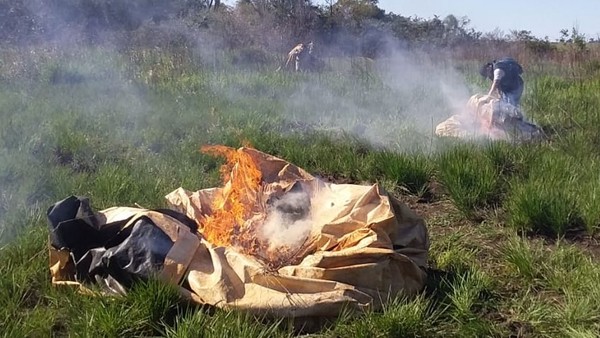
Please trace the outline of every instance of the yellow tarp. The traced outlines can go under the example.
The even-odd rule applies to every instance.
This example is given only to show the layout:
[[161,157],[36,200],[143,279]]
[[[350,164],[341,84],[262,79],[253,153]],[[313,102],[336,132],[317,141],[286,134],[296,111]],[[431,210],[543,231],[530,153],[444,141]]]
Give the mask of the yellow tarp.
[[[260,262],[252,257],[241,254],[234,248],[215,248],[203,239],[190,265],[188,280],[192,291],[205,302],[221,307],[236,307],[296,316],[333,314],[339,312],[342,306],[350,304],[356,307],[378,306],[389,297],[403,293],[408,295],[416,293],[423,287],[425,275],[419,267],[426,265],[429,242],[424,222],[406,207],[380,189],[377,185],[369,186],[324,183],[301,169],[285,161],[249,148],[242,148],[237,150],[249,154],[261,170],[265,193],[284,190],[297,182],[302,182],[312,201],[318,201],[319,205],[312,204],[313,212],[319,213],[319,217],[313,217],[312,232],[315,245],[314,252],[306,256],[298,265],[280,267],[277,271],[266,271]],[[191,193],[180,188],[167,196],[172,207],[195,219],[209,215],[214,196],[219,193],[219,189],[208,189]]]
[[496,139],[504,139],[508,137],[505,132],[495,127],[491,126],[492,117],[494,112],[494,107],[500,99],[489,95],[476,94],[471,97],[467,103],[466,112],[454,115],[436,126],[435,134],[439,136],[448,137],[468,138],[485,137]]
[[[396,199],[390,196],[377,185],[368,186],[322,182],[301,169],[283,160],[249,148],[241,148],[237,150],[250,156],[262,173],[262,193],[265,200],[271,195],[281,194],[295,184],[301,184],[311,201],[309,241],[299,241],[311,244],[296,256],[295,263],[273,269],[256,257],[246,254],[234,246],[216,247],[199,234],[195,234],[176,220],[166,215],[142,209],[126,208],[112,208],[99,212],[102,219],[125,219],[135,214],[130,223],[140,216],[150,217],[175,243],[168,253],[160,275],[167,281],[181,285],[181,291],[198,302],[224,308],[248,309],[252,312],[291,317],[335,316],[344,308],[355,309],[378,308],[391,297],[415,294],[423,288],[426,276],[421,267],[426,267],[429,241],[424,221]],[[223,188],[213,188],[192,192],[179,188],[166,196],[171,207],[198,221],[212,214],[213,201]],[[69,279],[62,268],[67,266],[66,256],[52,249],[51,268],[54,283]],[[284,231],[271,236],[286,235]]]

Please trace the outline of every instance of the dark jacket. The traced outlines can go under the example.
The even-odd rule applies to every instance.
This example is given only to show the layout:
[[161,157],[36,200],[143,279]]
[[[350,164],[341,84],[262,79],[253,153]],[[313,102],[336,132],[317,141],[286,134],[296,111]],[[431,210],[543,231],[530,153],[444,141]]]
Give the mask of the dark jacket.
[[495,60],[493,63],[493,70],[502,69],[505,73],[504,77],[500,80],[499,85],[500,91],[505,92],[511,92],[523,86],[523,80],[520,75],[524,72],[520,64],[515,60],[511,58],[504,58],[499,60]]

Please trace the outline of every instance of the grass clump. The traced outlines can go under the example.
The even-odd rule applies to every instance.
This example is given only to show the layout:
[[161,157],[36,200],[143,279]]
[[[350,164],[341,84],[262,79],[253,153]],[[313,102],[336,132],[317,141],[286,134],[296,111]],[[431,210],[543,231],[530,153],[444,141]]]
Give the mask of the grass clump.
[[531,232],[552,236],[557,236],[564,235],[568,229],[579,225],[581,220],[576,210],[576,203],[566,191],[561,186],[549,185],[546,180],[534,180],[523,184],[514,188],[507,202],[508,216],[508,223],[513,227],[522,231]]
[[475,145],[461,145],[450,149],[440,155],[438,162],[439,179],[445,188],[450,198],[458,209],[466,216],[472,218],[476,218],[481,217],[481,212],[487,209],[497,206],[501,197],[501,181],[498,169],[489,158],[484,155]]
[[578,187],[580,194],[577,203],[586,229],[588,233],[592,234],[596,233],[600,225],[600,175],[598,175],[598,162],[592,162],[585,165],[586,176],[583,181],[586,182]]
[[457,245],[457,243],[468,243],[471,234],[467,232],[455,232],[449,234],[442,239],[432,244],[430,248],[430,263],[437,268],[446,271],[454,273],[463,273],[469,271],[474,267],[473,262],[476,262],[476,257],[480,250],[472,245]]
[[46,336],[50,335],[51,328],[58,313],[51,305],[51,295],[53,291],[49,283],[46,249],[47,232],[38,227],[23,233],[11,245],[0,247],[0,258],[3,262],[0,266],[0,320],[0,334],[6,337],[29,336]]
[[529,288],[525,288],[522,293],[517,293],[519,297],[514,297],[514,299],[509,301],[505,311],[509,314],[506,319],[508,324],[517,335],[524,336],[554,337],[558,335],[560,331],[557,327],[558,318],[555,306],[543,295],[541,295],[533,289]]
[[540,240],[533,243],[525,238],[510,236],[500,251],[502,260],[500,264],[508,269],[509,273],[518,279],[511,279],[508,289],[515,295],[505,302],[503,312],[507,313],[507,321],[523,335],[551,337],[560,336],[583,336],[592,328],[599,329],[599,311],[600,302],[597,296],[600,292],[597,281],[600,276],[600,268],[595,261],[581,250],[563,241],[559,241],[551,245]]
[[450,292],[448,296],[450,308],[450,317],[455,324],[457,328],[456,332],[457,336],[491,336],[499,334],[498,330],[493,323],[482,315],[488,310],[491,286],[491,278],[478,269],[474,269],[464,274],[459,274],[450,288]]
[[526,241],[521,238],[513,235],[504,245],[501,251],[503,257],[510,271],[524,280],[528,284],[532,284],[535,280],[540,278],[541,274],[541,264],[542,253],[540,249],[536,247],[534,248]]
[[323,336],[327,337],[420,337],[435,336],[440,334],[435,324],[440,322],[441,314],[440,310],[436,309],[432,301],[423,295],[420,295],[413,299],[403,298],[398,298],[393,300],[386,305],[382,312],[371,311],[356,320],[345,320],[342,318],[335,327]]
[[581,196],[576,189],[580,177],[580,169],[573,163],[574,159],[566,155],[549,151],[541,154],[536,160],[536,165],[531,170],[527,180],[514,180],[506,202],[507,224],[521,231],[532,232],[552,236],[564,236],[568,230],[582,230],[583,223],[578,203]]
[[68,325],[69,331],[80,332],[87,337],[110,336],[125,336],[129,337],[140,336],[152,336],[160,333],[162,329],[161,322],[165,323],[173,321],[178,312],[185,308],[176,287],[164,283],[157,280],[152,279],[147,281],[136,283],[125,297],[114,297],[90,298],[75,300],[76,302],[81,301],[81,309],[74,313],[76,307],[70,307],[72,320]]
[[482,151],[495,167],[500,176],[503,190],[507,190],[506,184],[514,177],[526,179],[536,156],[539,151],[540,146],[535,144],[517,144],[506,141],[495,141],[485,145]]
[[191,311],[177,318],[175,325],[166,327],[163,333],[165,337],[172,338],[197,337],[215,338],[226,337],[246,337],[269,338],[281,338],[293,336],[292,332],[286,328],[286,322],[283,320],[268,320],[265,318],[257,318],[248,313],[226,310],[216,310],[212,315],[204,311]]
[[429,160],[425,155],[421,154],[410,155],[410,154],[397,153],[390,151],[383,151],[378,153],[374,156],[373,165],[376,172],[381,173],[384,179],[391,181],[400,190],[416,195],[421,195],[425,193],[432,174],[433,169]]

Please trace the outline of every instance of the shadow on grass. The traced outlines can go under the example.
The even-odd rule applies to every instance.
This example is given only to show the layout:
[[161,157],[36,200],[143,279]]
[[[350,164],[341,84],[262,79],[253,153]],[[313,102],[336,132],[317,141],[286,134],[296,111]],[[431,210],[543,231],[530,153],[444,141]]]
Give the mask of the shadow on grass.
[[446,299],[448,295],[451,291],[451,287],[457,279],[458,275],[456,271],[447,271],[433,268],[429,267],[424,270],[427,275],[427,278],[424,290],[423,292],[427,298],[432,299],[436,303],[442,302]]
[[428,267],[425,271],[428,277],[423,292],[426,298],[430,299],[434,307],[443,307],[446,305],[452,304],[451,297],[456,294],[457,288],[464,287],[468,287],[475,290],[479,289],[474,296],[476,300],[473,306],[479,307],[489,303],[494,300],[495,296],[489,285],[483,286],[472,285],[469,281],[470,277],[476,276],[476,272],[472,270],[468,269],[460,271],[450,270],[447,271]]

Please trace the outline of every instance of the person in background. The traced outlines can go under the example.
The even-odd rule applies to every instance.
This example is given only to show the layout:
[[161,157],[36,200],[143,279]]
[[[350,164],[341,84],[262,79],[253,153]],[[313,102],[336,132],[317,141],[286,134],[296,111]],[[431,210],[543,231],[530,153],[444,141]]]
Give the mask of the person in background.
[[[316,63],[316,59],[314,55],[313,56],[314,43],[311,41],[305,44],[301,42],[293,48],[288,54],[286,62],[283,68],[289,70],[291,65],[296,72],[314,69]],[[282,69],[280,66],[277,70],[278,71]]]
[[508,103],[518,108],[520,105],[520,101],[524,86],[524,82],[521,76],[523,70],[520,64],[512,58],[507,57],[499,60],[495,60],[486,64],[481,68],[480,73],[483,76],[492,80],[492,85],[489,91],[488,95],[493,95],[497,90],[501,101]]
[[292,49],[288,54],[288,55],[284,68],[287,69],[293,61],[293,63],[295,72],[300,70],[300,59],[305,50],[305,47],[303,43],[300,43],[293,48]]

